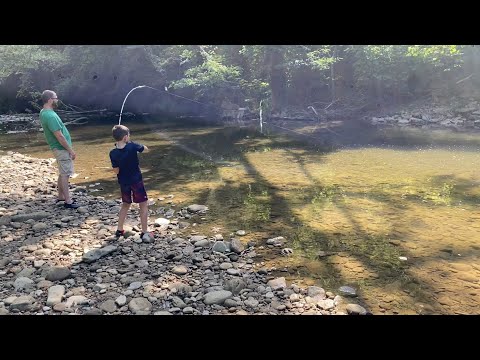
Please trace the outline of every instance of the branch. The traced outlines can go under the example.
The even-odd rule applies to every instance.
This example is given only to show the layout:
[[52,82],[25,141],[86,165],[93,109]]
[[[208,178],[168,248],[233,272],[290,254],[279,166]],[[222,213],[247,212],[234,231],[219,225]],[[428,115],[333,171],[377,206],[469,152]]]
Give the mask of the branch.
[[100,110],[95,110],[77,111],[73,111],[57,110],[57,112],[67,115],[75,115],[93,113],[104,112],[108,110],[106,109],[98,109]]
[[339,101],[339,99],[335,100],[328,105],[328,106],[323,109],[326,110],[330,107],[330,106]]
[[475,73],[472,73],[472,74],[463,79],[460,80],[455,83],[458,84],[462,82],[467,80],[472,77]]
[[[80,108],[75,106],[64,103],[62,104],[68,109],[70,109],[74,111],[78,111]],[[64,111],[62,110],[57,110],[60,111]]]
[[64,125],[82,125],[88,123],[88,121],[86,121],[79,123],[79,121],[89,119],[86,117],[82,117],[75,119],[64,123]]

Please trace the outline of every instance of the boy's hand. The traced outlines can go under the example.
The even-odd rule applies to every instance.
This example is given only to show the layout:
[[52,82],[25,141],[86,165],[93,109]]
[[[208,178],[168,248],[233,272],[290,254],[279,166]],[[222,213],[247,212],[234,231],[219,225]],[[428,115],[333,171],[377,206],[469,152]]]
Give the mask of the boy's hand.
[[76,154],[73,150],[69,152],[70,156],[72,160],[75,160],[76,156]]

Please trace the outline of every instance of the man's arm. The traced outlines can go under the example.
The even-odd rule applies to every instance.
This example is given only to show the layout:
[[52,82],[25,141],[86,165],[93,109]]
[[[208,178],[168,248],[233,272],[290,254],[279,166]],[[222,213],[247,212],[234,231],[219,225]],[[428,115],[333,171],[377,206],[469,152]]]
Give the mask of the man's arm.
[[144,150],[141,152],[146,153],[148,153],[150,151],[148,147],[144,145],[143,146]]
[[61,132],[61,130],[57,130],[59,131],[54,131],[53,133],[59,142],[69,153],[72,160],[75,160],[76,156],[75,152],[73,150],[68,144],[65,138]]
[[118,175],[119,173],[119,167],[115,167],[112,169],[115,174]]

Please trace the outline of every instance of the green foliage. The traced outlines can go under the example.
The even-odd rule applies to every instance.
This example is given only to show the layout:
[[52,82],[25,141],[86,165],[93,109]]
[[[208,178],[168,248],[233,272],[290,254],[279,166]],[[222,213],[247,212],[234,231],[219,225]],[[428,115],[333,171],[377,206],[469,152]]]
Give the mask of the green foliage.
[[331,65],[338,61],[340,59],[334,56],[332,46],[321,46],[320,48],[307,52],[307,57],[309,61],[308,65],[314,69],[322,71],[322,70],[326,70],[330,69]]
[[[406,81],[409,76],[417,70],[424,77],[431,80],[443,77],[442,73],[451,71],[460,67],[463,63],[463,47],[455,45],[367,45],[365,46],[352,46],[349,51],[354,54],[355,77],[358,83],[362,86],[366,86],[374,81],[380,81],[384,87],[401,89],[406,87]],[[444,86],[448,86],[445,80]]]
[[248,187],[248,191],[245,198],[243,202],[245,206],[244,217],[244,221],[246,225],[250,226],[258,222],[266,222],[270,220],[271,208],[269,201],[268,193],[263,188],[257,196],[252,189],[252,187],[249,183]]
[[455,45],[435,45],[431,46],[417,45],[409,46],[407,48],[406,56],[414,58],[426,64],[431,65],[436,68],[440,68],[444,71],[451,71],[455,67],[459,67],[463,63],[462,54],[463,56],[462,47]]
[[313,204],[323,203],[326,199],[327,200],[331,201],[332,200],[338,196],[344,196],[344,190],[339,186],[335,184],[334,185],[330,185],[317,188],[314,193],[311,202]]
[[[202,63],[186,70],[182,79],[173,82],[173,87],[176,88],[190,87],[199,89],[200,93],[216,87],[221,87],[236,85],[240,79],[241,72],[241,68],[237,66],[233,66],[225,65],[224,57],[214,52],[217,50],[214,48],[207,51],[204,47],[200,46],[200,50],[204,58]],[[193,56],[192,52],[188,51],[183,53],[186,59],[181,62],[183,63],[190,60]]]
[[[472,46],[442,45],[212,45],[0,45],[0,82],[14,75],[19,79],[18,97],[32,100],[46,85],[50,86],[63,94],[106,101],[110,98],[122,97],[126,87],[144,84],[175,89],[191,98],[210,100],[218,104],[226,97],[238,104],[247,101],[251,110],[258,111],[261,100],[276,108],[287,105],[302,105],[331,99],[332,86],[344,79],[355,82],[359,91],[375,86],[381,90],[385,89],[401,91],[406,89],[408,77],[417,72],[423,76],[424,87],[445,86],[449,79],[448,74],[463,71],[466,65],[470,66],[467,75],[473,72],[480,55]],[[90,95],[94,93],[102,93],[101,97]],[[351,76],[344,72],[350,70]]]
[[51,71],[52,68],[55,68],[66,63],[68,59],[64,55],[62,52],[52,47],[40,45],[0,45],[0,79],[6,78],[10,75],[35,70]]
[[368,83],[373,79],[387,82],[388,84],[396,85],[407,77],[409,65],[408,60],[406,56],[407,46],[399,45],[367,45],[365,46],[353,46],[352,48],[355,58],[354,64],[355,68],[355,73],[357,80],[360,84],[364,84]]

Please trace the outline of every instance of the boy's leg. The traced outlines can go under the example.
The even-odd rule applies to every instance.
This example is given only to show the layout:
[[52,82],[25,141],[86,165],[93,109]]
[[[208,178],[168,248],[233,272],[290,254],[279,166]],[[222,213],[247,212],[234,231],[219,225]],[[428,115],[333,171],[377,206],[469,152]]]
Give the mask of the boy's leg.
[[122,205],[119,214],[119,218],[117,232],[119,231],[122,232],[124,224],[127,214],[132,202],[132,189],[130,185],[120,185],[122,200]]
[[119,218],[117,230],[123,231],[123,228],[126,217],[128,213],[128,211],[131,205],[131,203],[127,203],[123,202],[119,213]]
[[148,229],[148,201],[143,201],[145,202],[139,203],[140,213],[141,225],[142,229],[142,233],[146,233]]
[[140,212],[140,217],[142,229],[142,234],[146,233],[148,228],[148,199],[146,191],[142,180],[140,182],[132,185],[133,201],[139,204]]

